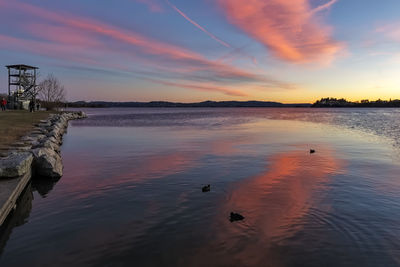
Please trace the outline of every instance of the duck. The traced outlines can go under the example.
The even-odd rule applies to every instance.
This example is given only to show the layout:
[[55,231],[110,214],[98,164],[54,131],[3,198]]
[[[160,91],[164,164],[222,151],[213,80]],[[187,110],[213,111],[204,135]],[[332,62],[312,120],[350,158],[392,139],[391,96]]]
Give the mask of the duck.
[[312,154],[316,152],[314,149],[310,149],[310,154]]
[[202,192],[209,192],[210,190],[210,184],[207,185],[202,187]]
[[238,213],[231,212],[230,215],[230,220],[231,222],[243,220],[245,217]]

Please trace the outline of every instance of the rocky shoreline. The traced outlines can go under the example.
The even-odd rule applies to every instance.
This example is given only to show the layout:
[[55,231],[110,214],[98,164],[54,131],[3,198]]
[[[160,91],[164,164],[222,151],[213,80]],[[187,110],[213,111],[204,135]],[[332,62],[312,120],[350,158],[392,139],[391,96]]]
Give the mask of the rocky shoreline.
[[63,136],[67,130],[69,120],[82,119],[87,117],[85,113],[81,112],[64,112],[60,114],[51,114],[47,120],[43,120],[36,124],[34,130],[22,137],[17,147],[12,148],[5,157],[0,158],[0,231],[3,226],[4,222],[6,222],[9,214],[16,210],[18,201],[25,188],[29,185],[32,176],[47,179],[56,179],[61,177],[63,173],[63,166],[60,154],[60,147],[63,141]]
[[69,120],[82,119],[87,117],[85,113],[81,112],[64,112],[60,114],[51,114],[47,120],[43,120],[36,124],[34,130],[22,137],[18,147],[13,148],[6,157],[0,159],[0,180],[5,179],[10,179],[23,176],[29,172],[36,176],[44,178],[60,178],[63,173],[63,166],[60,154],[60,147],[63,141],[63,136],[67,130]]

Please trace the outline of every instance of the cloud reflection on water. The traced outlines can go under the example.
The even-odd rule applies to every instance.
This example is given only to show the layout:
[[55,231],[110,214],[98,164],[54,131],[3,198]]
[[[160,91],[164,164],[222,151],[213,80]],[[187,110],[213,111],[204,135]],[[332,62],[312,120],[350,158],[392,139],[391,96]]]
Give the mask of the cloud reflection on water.
[[[314,194],[322,194],[329,189],[324,188],[329,182],[331,176],[345,171],[346,163],[335,155],[333,148],[326,146],[319,146],[317,154],[309,155],[306,146],[298,146],[304,148],[275,154],[266,160],[266,167],[264,171],[257,175],[243,180],[233,185],[231,191],[224,202],[221,202],[220,213],[224,216],[216,218],[220,225],[215,234],[215,240],[210,247],[200,250],[199,254],[208,253],[209,249],[220,250],[224,247],[224,251],[235,251],[223,264],[230,262],[242,263],[251,266],[259,266],[271,261],[271,247],[275,243],[288,238],[301,229],[303,220],[310,212],[317,198]],[[228,221],[228,215],[231,211],[238,212],[245,216],[245,221],[234,223]],[[277,253],[273,258],[279,258]],[[279,266],[279,261],[273,263]]]
[[[185,143],[186,150],[174,150],[156,151],[141,155],[140,157],[130,157],[125,155],[121,155],[114,157],[112,163],[106,157],[99,162],[97,158],[94,158],[89,155],[70,157],[65,159],[66,166],[76,166],[73,168],[66,168],[66,174],[69,179],[64,181],[65,185],[64,189],[69,191],[77,199],[87,198],[97,195],[103,194],[105,191],[123,186],[136,186],[154,179],[160,179],[168,176],[186,172],[196,167],[202,166],[207,163],[202,162],[202,158],[208,155],[215,157],[225,157],[237,155],[240,151],[239,146],[250,142],[245,138],[230,137],[225,139],[218,139],[206,142],[190,141]],[[89,179],[81,180],[82,175],[96,177],[96,179]],[[107,168],[100,167],[107,165]]]

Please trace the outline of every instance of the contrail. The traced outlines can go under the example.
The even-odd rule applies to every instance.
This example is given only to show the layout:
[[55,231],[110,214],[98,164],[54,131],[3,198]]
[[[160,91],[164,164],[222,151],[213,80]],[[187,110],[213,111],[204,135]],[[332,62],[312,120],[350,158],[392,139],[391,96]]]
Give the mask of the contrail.
[[177,12],[182,16],[188,21],[195,26],[205,33],[218,42],[224,46],[228,48],[231,48],[231,45],[223,41],[208,31],[197,23],[191,19],[183,12],[174,5],[167,0],[165,0],[168,5],[170,6]]
[[321,5],[317,7],[312,10],[311,10],[310,14],[312,15],[323,10],[327,9],[337,2],[339,0],[332,0],[328,2],[328,3]]

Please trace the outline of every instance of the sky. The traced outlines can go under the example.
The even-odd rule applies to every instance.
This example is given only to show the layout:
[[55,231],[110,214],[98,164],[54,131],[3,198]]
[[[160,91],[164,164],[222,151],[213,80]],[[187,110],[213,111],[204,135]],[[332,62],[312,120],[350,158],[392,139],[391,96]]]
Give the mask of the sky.
[[400,99],[400,0],[150,0],[0,0],[0,93],[7,92],[7,69],[1,65],[26,64],[39,67],[40,79],[45,79],[47,75],[54,74],[66,88],[68,100],[143,101],[163,100],[168,101],[191,102],[210,100],[257,100],[296,103],[312,102],[323,97],[342,97],[354,101],[365,99]]

